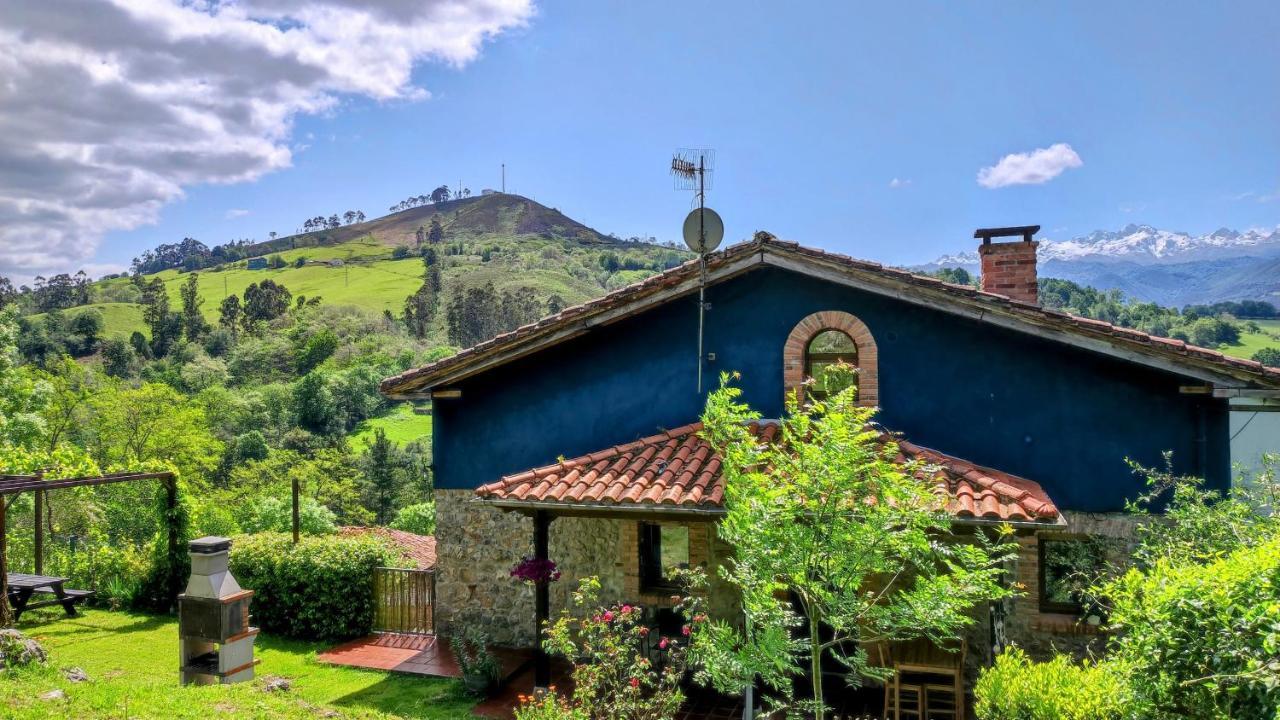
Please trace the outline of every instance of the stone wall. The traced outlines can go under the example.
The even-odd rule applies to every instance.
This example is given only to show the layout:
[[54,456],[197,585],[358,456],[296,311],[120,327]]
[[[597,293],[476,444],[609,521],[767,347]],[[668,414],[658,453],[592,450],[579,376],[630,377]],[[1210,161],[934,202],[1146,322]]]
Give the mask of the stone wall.
[[1023,594],[1013,600],[1005,628],[1007,639],[1037,658],[1046,658],[1055,652],[1066,652],[1080,657],[1100,651],[1106,639],[1098,627],[1075,615],[1040,611],[1039,560],[1039,539],[1066,539],[1096,537],[1109,539],[1109,561],[1122,563],[1130,556],[1140,518],[1124,513],[1088,513],[1064,512],[1067,525],[1059,529],[1042,531],[1035,536],[1018,538],[1019,547],[1014,576]]
[[454,622],[463,614],[486,626],[495,645],[530,646],[534,639],[534,612],[533,589],[517,582],[509,576],[510,569],[520,558],[533,553],[533,525],[530,519],[517,513],[506,512],[475,502],[473,490],[434,490],[436,508],[437,563],[436,568],[436,630],[442,635],[449,635]]

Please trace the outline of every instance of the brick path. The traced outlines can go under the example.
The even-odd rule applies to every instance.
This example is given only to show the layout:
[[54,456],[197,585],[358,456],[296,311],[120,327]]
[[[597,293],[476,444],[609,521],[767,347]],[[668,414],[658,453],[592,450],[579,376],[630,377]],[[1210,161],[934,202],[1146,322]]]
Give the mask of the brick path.
[[[461,678],[461,672],[447,643],[431,635],[418,635],[385,633],[372,635],[343,644],[317,655],[318,661],[340,665],[440,677]],[[492,651],[502,665],[503,677],[510,677],[529,661],[531,651],[493,647]]]

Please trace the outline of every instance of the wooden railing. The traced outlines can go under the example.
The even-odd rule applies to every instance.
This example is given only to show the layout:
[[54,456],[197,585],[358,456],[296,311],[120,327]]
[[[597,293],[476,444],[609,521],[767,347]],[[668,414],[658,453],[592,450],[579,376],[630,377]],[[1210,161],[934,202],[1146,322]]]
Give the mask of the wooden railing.
[[435,575],[431,570],[379,567],[374,572],[375,611],[374,632],[387,632],[429,634],[434,632]]

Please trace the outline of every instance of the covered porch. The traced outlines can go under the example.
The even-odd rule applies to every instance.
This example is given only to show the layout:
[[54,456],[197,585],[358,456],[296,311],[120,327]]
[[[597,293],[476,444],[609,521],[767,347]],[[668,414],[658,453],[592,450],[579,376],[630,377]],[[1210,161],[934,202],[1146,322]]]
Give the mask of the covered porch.
[[[612,531],[599,533],[601,543],[613,543],[614,595],[603,600],[638,604],[652,611],[656,622],[676,589],[664,582],[664,569],[673,565],[703,568],[711,580],[709,603],[714,615],[732,620],[738,611],[734,591],[717,578],[716,568],[732,551],[716,537],[715,524],[724,513],[720,458],[699,435],[701,424],[694,423],[615,447],[502,478],[475,491],[474,503],[531,518],[533,558],[542,561],[560,561],[551,551],[558,525],[573,517],[605,520]],[[1023,533],[1060,526],[1062,519],[1056,507],[1036,483],[896,439],[903,459],[923,462],[922,478],[936,483],[960,534],[998,523],[1009,523]],[[878,693],[873,711],[910,717],[913,708],[950,707],[950,717],[963,717],[965,658],[962,645],[945,649],[908,646],[877,648],[882,664],[896,669],[896,676],[903,679]],[[551,618],[553,589],[545,582],[534,587],[533,627],[540,628]],[[536,638],[533,671],[524,692],[552,684],[551,665]],[[1001,644],[1004,608],[993,608],[981,644]],[[778,424],[766,421],[752,427],[763,442],[773,441]],[[936,699],[949,694],[949,701],[933,705],[925,695],[928,688]]]

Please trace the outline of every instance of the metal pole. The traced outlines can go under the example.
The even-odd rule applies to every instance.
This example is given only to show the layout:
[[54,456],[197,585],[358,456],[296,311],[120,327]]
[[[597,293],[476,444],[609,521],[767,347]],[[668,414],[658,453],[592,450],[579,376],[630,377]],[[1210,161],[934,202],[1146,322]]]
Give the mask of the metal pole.
[[698,341],[697,378],[697,394],[701,394],[703,385],[702,381],[704,357],[705,288],[706,282],[706,238],[704,225],[705,221],[705,156],[700,154],[698,174],[699,174],[699,246],[700,252],[699,317]]

